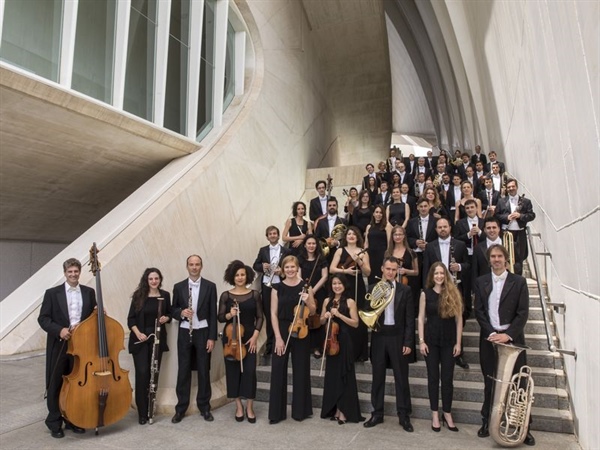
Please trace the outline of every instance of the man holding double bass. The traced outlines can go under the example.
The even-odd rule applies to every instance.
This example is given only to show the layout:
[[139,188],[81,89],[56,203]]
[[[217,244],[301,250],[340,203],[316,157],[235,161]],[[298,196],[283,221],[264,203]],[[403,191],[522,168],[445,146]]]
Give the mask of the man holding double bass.
[[46,394],[48,413],[45,423],[54,438],[64,438],[64,432],[62,428],[63,420],[66,428],[76,433],[85,433],[84,429],[76,426],[63,419],[59,406],[59,398],[63,382],[63,375],[69,375],[73,368],[73,357],[67,354],[67,342],[71,337],[73,331],[78,324],[90,316],[96,306],[96,298],[94,289],[78,284],[81,272],[81,262],[74,258],[70,258],[63,263],[64,276],[67,282],[46,290],[41,307],[38,322],[43,330],[47,332],[46,359]]

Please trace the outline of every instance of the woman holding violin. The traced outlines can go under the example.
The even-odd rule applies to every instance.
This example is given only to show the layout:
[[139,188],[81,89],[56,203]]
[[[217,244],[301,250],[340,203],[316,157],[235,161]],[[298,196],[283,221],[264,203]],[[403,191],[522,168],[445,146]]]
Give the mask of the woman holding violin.
[[287,399],[287,372],[289,356],[291,352],[293,373],[292,418],[300,422],[313,414],[310,381],[310,341],[308,337],[307,317],[316,312],[316,306],[311,286],[307,288],[300,276],[300,268],[298,260],[295,256],[289,255],[283,259],[282,264],[284,277],[281,283],[273,286],[271,301],[271,316],[274,335],[274,352],[272,356],[269,407],[269,424],[275,424],[286,419]]
[[[256,394],[257,381],[256,374],[256,356],[257,342],[264,318],[261,298],[258,292],[247,287],[254,281],[254,271],[240,260],[233,260],[226,269],[223,278],[226,283],[235,286],[231,289],[222,293],[219,301],[218,320],[222,323],[226,323],[223,333],[223,351],[225,362],[227,397],[235,399],[236,405],[235,420],[241,423],[245,416],[249,423],[256,423],[256,418],[253,408],[253,404]],[[246,409],[244,410],[242,399],[246,399]]]
[[[149,416],[149,399],[148,394],[150,385],[153,347],[155,339],[154,335],[157,318],[161,325],[171,321],[171,302],[169,293],[161,289],[163,277],[159,269],[155,268],[147,268],[144,272],[136,289],[132,295],[132,299],[127,319],[128,327],[131,331],[128,348],[133,358],[135,370],[135,399],[140,425],[147,424]],[[167,343],[167,331],[165,326],[160,326],[160,343],[158,355],[158,368],[160,368],[162,353],[169,350]]]
[[306,204],[300,201],[295,201],[292,206],[292,217],[286,221],[282,236],[284,242],[289,244],[290,253],[296,256],[300,254],[304,240],[306,236],[313,233],[313,230],[311,222],[305,219],[306,211]]
[[324,383],[321,418],[330,418],[342,426],[347,421],[356,423],[366,420],[361,416],[354,364],[354,355],[352,343],[351,330],[357,328],[359,324],[356,301],[346,296],[347,286],[345,276],[340,274],[334,274],[331,278],[329,284],[330,296],[325,300],[321,316],[321,322],[327,329],[327,340],[325,346],[326,369]]
[[[360,232],[357,227],[351,226],[342,240],[340,248],[337,249],[330,265],[330,274],[344,274],[348,278],[349,286],[349,295],[353,296],[359,309],[363,309],[365,300],[366,288],[364,281],[363,276],[369,276],[371,272],[370,260],[367,252],[363,248],[363,240]],[[352,333],[355,358],[356,361],[365,362],[368,358],[368,331],[366,325],[361,321],[357,329]]]

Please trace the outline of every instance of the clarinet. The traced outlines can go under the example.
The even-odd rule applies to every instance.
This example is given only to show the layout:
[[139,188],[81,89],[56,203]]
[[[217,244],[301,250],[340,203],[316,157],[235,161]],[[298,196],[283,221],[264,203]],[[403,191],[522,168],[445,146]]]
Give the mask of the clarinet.
[[153,421],[156,409],[156,398],[158,382],[159,370],[160,346],[160,339],[161,327],[160,318],[162,315],[162,303],[165,299],[159,296],[158,301],[158,313],[155,321],[154,340],[152,352],[150,372],[150,380],[148,394],[148,420],[149,424],[153,424],[154,420]]
[[[451,276],[452,280],[455,285],[458,285],[461,281],[462,280],[458,279],[458,273],[454,271],[450,271]],[[454,252],[454,245],[450,244],[450,265],[451,265],[456,262]]]
[[419,223],[418,221],[419,229],[419,234],[420,240],[424,240],[423,230],[421,217],[419,217]]
[[[189,335],[190,343],[192,342],[193,334],[193,314],[192,316],[189,320],[188,318],[189,324]],[[192,306],[193,308],[193,302],[192,289],[193,288],[189,287],[188,308],[189,309],[193,311]]]

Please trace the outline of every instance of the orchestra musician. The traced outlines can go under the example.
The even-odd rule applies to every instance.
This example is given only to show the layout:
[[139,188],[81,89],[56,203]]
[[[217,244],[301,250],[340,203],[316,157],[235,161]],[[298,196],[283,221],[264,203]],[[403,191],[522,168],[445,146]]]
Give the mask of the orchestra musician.
[[327,212],[327,202],[329,198],[327,194],[327,182],[323,180],[318,180],[315,184],[315,188],[318,194],[315,198],[311,199],[309,209],[309,217],[310,221],[314,223],[315,220]]
[[488,153],[489,158],[489,162],[485,165],[485,169],[488,173],[493,171],[493,165],[497,163],[499,167],[499,172],[501,176],[506,170],[505,165],[504,163],[497,160],[497,153],[493,150]]
[[[396,281],[399,265],[395,257],[385,257],[382,268],[383,280],[393,284],[393,299],[378,319],[379,332],[372,332],[371,341],[372,383],[371,388],[371,401],[373,410],[370,419],[363,424],[368,429],[384,422],[384,401],[386,385],[385,380],[388,363],[392,367],[395,382],[396,408],[400,424],[406,432],[411,432],[415,431],[409,419],[412,408],[411,404],[407,356],[411,354],[411,349],[414,345],[415,331],[415,318],[413,300],[410,288]],[[373,291],[374,286],[370,286],[369,292]]]
[[398,187],[394,187],[392,190],[392,202],[388,206],[386,210],[386,219],[392,226],[399,225],[406,227],[407,223],[410,218],[410,208],[407,202],[403,202],[402,199],[401,189]]
[[429,202],[426,197],[421,197],[417,204],[418,216],[410,219],[406,227],[406,235],[410,248],[416,253],[419,260],[419,268],[422,269],[423,259],[423,253],[429,243],[437,239],[436,224],[437,219],[433,216]]
[[[163,276],[158,268],[147,268],[144,272],[136,289],[133,293],[127,320],[128,327],[131,331],[129,341],[128,348],[133,358],[135,370],[135,400],[138,413],[138,421],[140,425],[147,424],[149,416],[149,400],[148,396],[151,379],[152,358],[155,336],[151,336],[155,331],[157,319],[161,325],[171,322],[171,307],[170,294],[162,289]],[[168,351],[166,326],[161,326],[159,339],[160,345],[156,356],[159,371],[163,352]],[[160,307],[160,318],[158,316]]]
[[80,284],[81,262],[74,258],[69,258],[62,264],[66,282],[45,291],[38,319],[39,326],[47,333],[45,378],[46,382],[46,397],[48,413],[45,422],[53,438],[64,438],[64,432],[61,425],[65,422],[65,428],[79,434],[86,431],[70,423],[63,418],[59,407],[59,398],[63,382],[63,376],[71,374],[74,362],[72,355],[67,354],[67,342],[71,337],[73,331],[78,324],[89,317],[96,306],[96,298],[94,289]]
[[363,177],[362,185],[362,189],[364,190],[368,189],[369,185],[369,179],[372,178],[375,180],[375,187],[378,188],[379,186],[377,178],[374,167],[374,165],[370,163],[368,163],[365,167],[367,173],[368,174]]
[[303,242],[306,236],[313,233],[312,225],[311,222],[305,219],[306,209],[306,205],[300,201],[295,201],[292,206],[292,217],[287,220],[283,232],[283,241],[289,245],[288,248],[291,254],[298,256]]
[[352,216],[354,209],[358,207],[359,203],[359,196],[358,191],[355,187],[351,187],[348,192],[348,196],[346,202],[344,206],[344,212],[348,221],[348,223],[352,223]]
[[420,296],[418,319],[418,328],[420,353],[424,356],[427,368],[428,392],[432,414],[432,423],[431,427],[434,432],[440,432],[439,401],[440,371],[441,373],[442,411],[442,422],[446,423],[450,431],[458,432],[458,428],[454,424],[451,413],[453,394],[453,379],[455,360],[461,353],[461,341],[463,325],[462,316],[462,303],[461,296],[450,275],[443,263],[437,262],[432,265],[423,291]]
[[176,392],[178,400],[172,422],[179,423],[184,417],[190,402],[192,362],[192,352],[195,356],[198,381],[198,387],[196,401],[200,414],[205,421],[212,422],[214,418],[211,412],[210,401],[212,393],[209,373],[210,369],[210,358],[217,336],[217,302],[216,287],[213,282],[201,277],[203,263],[200,255],[190,255],[185,262],[190,277],[174,285],[172,317],[180,321],[177,344],[178,354],[178,367],[176,387]]
[[382,264],[385,252],[390,241],[392,229],[392,225],[387,220],[385,216],[385,208],[382,204],[375,206],[370,224],[367,226],[365,234],[365,247],[368,251],[371,268],[371,272],[368,278],[370,284],[374,284],[377,278],[381,278],[380,268]]
[[[319,239],[325,239],[330,249],[339,247],[339,241],[331,236],[331,234],[336,225],[347,225],[347,221],[338,216],[338,204],[336,199],[332,198],[327,204],[327,215],[318,221],[315,225],[315,236]],[[329,251],[329,260],[333,259],[333,251]]]
[[388,190],[388,182],[384,180],[380,183],[380,190],[379,194],[375,197],[374,205],[382,204],[385,208],[391,201],[391,196],[389,191]]
[[471,157],[471,162],[474,166],[475,165],[479,162],[481,162],[484,167],[487,163],[487,159],[486,155],[481,152],[481,146],[476,144],[474,153]]
[[501,229],[501,225],[499,219],[494,216],[485,218],[484,223],[485,238],[480,239],[478,244],[474,247],[471,272],[472,270],[473,287],[475,282],[480,276],[490,273],[490,267],[486,255],[487,249],[495,244],[502,245],[502,240],[500,235]]
[[272,288],[280,282],[281,268],[281,260],[290,253],[289,249],[284,247],[279,244],[279,229],[275,226],[271,225],[266,228],[265,234],[268,241],[269,245],[260,248],[252,267],[257,273],[262,274],[261,293],[266,322],[266,331],[265,356],[271,355],[274,339],[273,330],[270,319],[270,314],[266,313],[270,310]]
[[289,255],[282,260],[283,274],[283,281],[273,287],[271,305],[271,319],[274,331],[275,341],[271,372],[269,404],[269,424],[276,424],[287,418],[287,379],[289,355],[292,354],[293,387],[291,416],[294,420],[301,421],[312,415],[312,404],[310,374],[310,340],[306,338],[300,338],[301,334],[296,337],[288,337],[291,326],[301,311],[307,309],[311,315],[317,311],[311,287],[305,292],[305,283],[300,277],[300,269],[298,260],[295,256]]
[[357,227],[360,231],[363,237],[367,227],[371,221],[373,210],[372,211],[371,196],[369,190],[364,190],[360,192],[359,199],[359,203],[357,207],[353,211],[351,224]]
[[484,188],[478,193],[478,197],[481,202],[481,205],[483,218],[494,215],[495,213],[496,207],[500,198],[500,193],[494,189],[494,184],[491,176],[485,176],[483,180]]
[[[358,326],[359,320],[356,303],[353,299],[348,297],[348,287],[344,274],[333,274],[329,281],[329,297],[325,299],[320,319],[322,325],[326,327],[329,322],[337,324],[339,332],[331,338],[336,340],[339,348],[339,353],[326,355],[326,368],[323,391],[321,418],[330,418],[337,421],[341,426],[347,422],[356,423],[366,420],[361,415],[354,364],[354,352],[352,344],[351,330]],[[333,333],[330,326],[329,334]]]
[[481,201],[473,196],[473,185],[468,181],[463,181],[461,184],[461,198],[456,203],[455,207],[454,224],[455,224],[461,219],[465,218],[467,215],[465,209],[465,205],[468,200],[472,200],[476,202],[477,216],[481,218]]
[[[254,279],[254,271],[240,260],[233,260],[225,269],[223,280],[234,288],[222,293],[219,300],[218,321],[225,324],[224,336],[227,337],[227,327],[231,328],[230,335],[237,334],[237,331],[242,331],[241,338],[238,338],[247,350],[241,365],[239,359],[225,357],[225,368],[227,397],[235,399],[236,407],[235,418],[236,422],[242,422],[245,416],[249,423],[256,423],[256,417],[253,407],[257,387],[256,366],[257,343],[264,318],[262,301],[259,292],[249,288]],[[237,315],[241,327],[233,334],[234,319]],[[241,399],[246,399],[246,408],[245,410]]]

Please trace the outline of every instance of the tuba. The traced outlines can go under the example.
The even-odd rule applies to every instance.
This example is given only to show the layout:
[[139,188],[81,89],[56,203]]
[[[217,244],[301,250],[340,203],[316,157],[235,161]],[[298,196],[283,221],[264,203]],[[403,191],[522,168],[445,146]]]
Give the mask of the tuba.
[[395,289],[386,280],[380,280],[373,288],[372,292],[367,294],[365,298],[369,303],[369,310],[361,310],[358,312],[359,316],[366,326],[373,331],[378,331],[378,320],[380,316],[393,299]]
[[496,375],[494,388],[489,426],[490,436],[500,445],[504,447],[515,447],[523,443],[527,435],[531,410],[534,399],[533,394],[534,384],[530,366],[523,366],[517,374],[511,375],[518,355],[529,347],[494,343],[497,358]]

